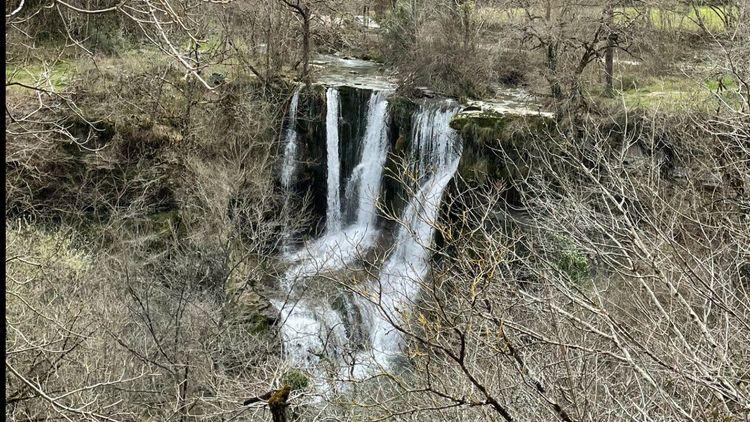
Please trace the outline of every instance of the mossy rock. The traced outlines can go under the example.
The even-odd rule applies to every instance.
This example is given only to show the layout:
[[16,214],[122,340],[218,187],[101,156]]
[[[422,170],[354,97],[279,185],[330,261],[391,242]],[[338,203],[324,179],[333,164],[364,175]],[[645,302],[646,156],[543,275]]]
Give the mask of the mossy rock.
[[[226,309],[231,315],[233,320],[238,323],[247,325],[252,333],[256,334],[265,333],[269,331],[274,322],[276,315],[268,301],[247,286],[247,279],[243,276],[239,276],[235,275],[227,278],[225,289],[226,295],[234,298],[231,306]],[[244,265],[240,265],[236,272],[241,273],[245,271]]]
[[[527,177],[528,169],[523,163],[531,134],[546,131],[550,121],[548,117],[540,115],[503,114],[495,111],[483,111],[476,108],[457,114],[450,123],[451,127],[462,135],[464,146],[458,170],[460,177],[456,183],[472,186],[482,186],[500,181],[511,182]],[[518,202],[518,192],[512,187],[514,183],[509,183],[504,195],[506,200],[513,204]]]
[[517,141],[517,133],[537,132],[545,129],[550,121],[548,117],[541,115],[526,115],[504,114],[494,111],[471,111],[457,114],[450,122],[450,126],[461,134],[465,141],[487,145],[495,145],[506,142]]
[[399,96],[394,96],[388,99],[388,110],[394,124],[398,128],[400,133],[409,133],[411,130],[412,116],[418,111],[419,107],[416,103],[407,97]]
[[500,138],[507,123],[507,116],[496,112],[481,111],[483,112],[458,113],[450,122],[450,126],[461,134],[465,140],[470,139],[486,142]]

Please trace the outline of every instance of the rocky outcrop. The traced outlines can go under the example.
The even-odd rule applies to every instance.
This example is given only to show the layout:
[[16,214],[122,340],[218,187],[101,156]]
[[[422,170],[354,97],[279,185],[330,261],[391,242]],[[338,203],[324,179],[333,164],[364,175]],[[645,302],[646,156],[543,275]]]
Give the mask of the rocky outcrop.
[[[459,177],[456,183],[464,183],[475,187],[490,183],[510,180],[524,176],[527,170],[523,160],[525,145],[530,133],[537,133],[545,129],[552,121],[548,116],[541,114],[514,114],[474,108],[468,108],[454,117],[450,126],[460,133],[464,142],[464,148],[458,171]],[[506,192],[506,200],[513,202],[517,201],[517,196],[510,187]]]

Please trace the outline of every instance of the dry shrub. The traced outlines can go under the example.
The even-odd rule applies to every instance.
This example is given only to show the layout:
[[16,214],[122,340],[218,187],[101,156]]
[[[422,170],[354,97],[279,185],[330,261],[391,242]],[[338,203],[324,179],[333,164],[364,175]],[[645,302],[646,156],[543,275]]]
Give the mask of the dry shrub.
[[168,242],[157,254],[152,238],[120,228],[118,239],[107,250],[87,251],[81,237],[73,238],[70,230],[58,229],[46,231],[33,224],[18,221],[7,224],[7,339],[6,415],[11,421],[59,416],[77,418],[113,418],[120,420],[164,419],[176,414],[205,419],[241,412],[240,402],[251,392],[266,388],[277,377],[274,344],[263,327],[248,323],[241,314],[227,312],[225,294],[217,287],[228,272],[227,259],[218,251],[200,250],[188,244]]
[[456,97],[480,97],[492,90],[490,85],[494,80],[494,55],[481,50],[477,45],[478,29],[473,9],[467,4],[458,6],[440,3],[431,8],[427,5],[407,4],[400,2],[384,22],[384,34],[381,48],[384,59],[397,67],[405,86],[426,86],[443,94]]

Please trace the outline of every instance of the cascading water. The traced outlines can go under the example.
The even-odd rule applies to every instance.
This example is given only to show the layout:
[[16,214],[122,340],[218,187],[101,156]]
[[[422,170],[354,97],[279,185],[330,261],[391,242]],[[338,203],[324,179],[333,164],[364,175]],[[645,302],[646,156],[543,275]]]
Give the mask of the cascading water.
[[[290,261],[299,262],[286,273],[285,280],[288,289],[297,280],[303,279],[322,272],[344,268],[372,246],[377,236],[375,221],[377,214],[377,201],[381,188],[383,166],[387,155],[387,101],[385,92],[374,92],[368,103],[368,114],[361,156],[347,183],[345,199],[353,201],[356,197],[356,220],[346,228],[335,230],[329,225],[324,236],[307,244],[299,251],[289,256]],[[328,182],[328,206],[338,207],[339,202],[331,197],[334,190],[338,194],[338,189],[330,185],[339,186],[337,178],[331,175],[332,159],[329,154],[328,161],[329,165]],[[339,150],[333,147],[330,133],[339,131],[331,125],[327,134],[329,153],[333,149]],[[336,217],[340,218],[340,213],[331,218],[332,212],[328,210],[329,221],[333,221]]]
[[[285,144],[280,175],[280,180],[282,185],[286,191],[284,209],[288,209],[290,198],[290,190],[296,168],[297,156],[297,149],[298,133],[296,129],[297,119],[297,112],[300,92],[302,86],[300,84],[295,90],[290,102],[284,136]],[[290,244],[290,240],[292,233],[287,226],[282,235],[282,249],[285,253],[289,253]]]
[[412,169],[418,176],[418,189],[406,208],[400,222],[401,226],[396,236],[396,246],[381,270],[378,281],[371,284],[369,297],[375,297],[375,303],[362,299],[358,300],[363,318],[363,323],[367,326],[372,347],[371,355],[377,365],[388,368],[390,364],[390,358],[399,354],[403,340],[399,331],[393,327],[403,323],[402,313],[411,310],[418,294],[420,284],[429,270],[429,260],[435,225],[443,193],[458,167],[461,151],[460,137],[449,125],[451,119],[459,109],[453,106],[439,108],[422,108],[415,118],[412,142]]
[[[387,153],[387,101],[385,92],[373,92],[368,103],[367,120],[359,161],[347,183],[345,201],[345,209],[356,205],[356,220],[342,230],[341,205],[339,191],[340,169],[338,159],[338,137],[339,95],[335,88],[327,89],[326,135],[328,156],[326,232],[323,237],[307,244],[299,251],[287,257],[295,264],[285,273],[282,284],[289,301],[273,303],[280,313],[282,322],[280,329],[287,359],[292,364],[319,374],[320,356],[324,355],[336,362],[341,362],[339,351],[345,347],[346,332],[339,316],[328,304],[313,305],[307,300],[299,300],[295,287],[301,282],[320,273],[344,268],[372,246],[377,236],[375,225],[377,213],[377,201],[381,188],[382,172]],[[344,303],[344,307],[351,307],[351,303]],[[319,378],[316,383],[324,385]]]
[[285,144],[281,172],[281,183],[284,188],[289,189],[291,185],[296,166],[297,144],[298,133],[296,129],[297,115],[297,111],[301,86],[298,86],[295,90],[289,106],[287,124],[285,131]]
[[[323,356],[331,358],[334,363],[340,360],[339,352],[345,347],[347,337],[344,324],[338,313],[329,307],[311,305],[305,301],[288,302],[272,301],[272,305],[279,311],[280,325],[280,332],[283,343],[284,354],[287,362],[297,368],[304,368],[314,372],[319,372]],[[319,377],[313,380],[320,390],[328,389],[327,383]]]
[[[358,196],[356,218],[356,225],[369,228],[374,225],[377,212],[376,206],[380,191],[383,168],[387,152],[387,104],[385,92],[374,92],[371,97],[369,103],[367,125],[364,137],[364,146],[359,164],[353,169],[351,182],[358,183]],[[357,179],[353,180],[356,173]]]
[[339,105],[340,101],[338,89],[334,88],[328,88],[326,92],[327,107],[326,112],[326,134],[327,156],[327,212],[326,227],[327,233],[338,233],[341,229],[341,210],[339,186],[340,169],[339,154],[339,131],[338,127],[339,117]]

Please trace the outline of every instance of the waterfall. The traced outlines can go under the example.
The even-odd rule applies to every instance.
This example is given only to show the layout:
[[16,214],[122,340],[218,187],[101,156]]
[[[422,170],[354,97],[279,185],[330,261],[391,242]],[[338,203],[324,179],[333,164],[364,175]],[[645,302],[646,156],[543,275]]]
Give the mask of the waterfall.
[[353,170],[351,179],[358,184],[358,190],[356,221],[356,225],[369,228],[374,224],[377,213],[377,201],[380,191],[383,168],[387,153],[387,104],[385,92],[373,92],[369,102],[367,122],[362,153],[359,164]]
[[272,305],[279,311],[279,316],[281,321],[280,332],[284,347],[284,356],[288,363],[299,369],[304,369],[319,375],[312,380],[320,390],[327,390],[328,386],[321,375],[322,356],[331,357],[335,364],[340,359],[339,352],[346,344],[346,331],[343,323],[338,313],[329,307],[317,307],[309,304],[304,301],[290,302],[272,301]]
[[341,229],[341,212],[339,180],[340,174],[339,151],[339,131],[338,127],[339,117],[339,91],[335,88],[328,88],[326,92],[327,107],[326,112],[326,134],[327,156],[327,212],[326,227],[327,233],[338,233]]
[[[435,225],[444,191],[457,169],[461,152],[460,137],[448,124],[458,110],[453,103],[421,107],[413,119],[412,139],[408,156],[410,167],[408,173],[416,176],[413,186],[414,194],[404,211],[395,238],[395,245],[377,277],[368,284],[366,296],[342,297],[341,313],[337,312],[324,300],[301,296],[304,289],[297,289],[297,285],[313,286],[315,275],[325,272],[344,269],[373,246],[378,236],[377,224],[377,206],[388,148],[387,129],[387,92],[373,92],[368,101],[366,127],[361,140],[358,160],[345,184],[343,199],[341,193],[341,164],[339,160],[339,142],[346,146],[350,139],[339,140],[339,91],[333,87],[326,91],[327,105],[326,119],[327,175],[326,233],[321,238],[306,243],[301,249],[287,257],[292,264],[282,279],[282,286],[289,302],[273,302],[281,317],[281,333],[287,362],[312,373],[318,386],[329,387],[319,366],[327,362],[339,367],[341,379],[348,379],[346,372],[358,379],[378,367],[390,368],[391,357],[399,355],[404,340],[394,326],[404,323],[404,313],[413,309],[420,287],[428,272]],[[344,354],[347,344],[360,352]],[[361,344],[362,337],[368,340],[368,345]],[[353,326],[344,327],[344,320]]]
[[297,115],[297,111],[301,86],[298,86],[295,90],[289,106],[287,124],[285,131],[285,145],[281,171],[281,183],[284,188],[289,189],[291,185],[292,179],[296,166],[297,144],[298,134],[296,130]]
[[460,140],[456,132],[449,127],[450,120],[457,111],[454,106],[446,109],[422,108],[414,120],[411,157],[412,170],[418,175],[418,189],[406,208],[400,220],[401,225],[396,236],[395,248],[380,271],[378,283],[373,283],[371,297],[379,298],[379,306],[375,306],[372,302],[360,300],[360,307],[369,330],[373,358],[378,365],[389,368],[389,358],[399,353],[403,340],[399,332],[392,326],[403,323],[402,313],[411,310],[418,294],[420,284],[429,271],[430,250],[434,235],[434,229],[443,193],[458,167],[461,149]]
[[[301,249],[288,257],[291,261],[299,263],[287,271],[284,278],[287,287],[291,288],[295,281],[313,276],[321,272],[342,269],[364,253],[373,245],[378,233],[375,227],[375,221],[377,214],[377,201],[381,187],[383,166],[387,155],[387,101],[385,92],[374,92],[369,100],[367,124],[362,141],[362,152],[358,163],[347,182],[345,201],[352,201],[356,206],[356,220],[349,226],[336,230],[330,224],[324,236],[307,244]],[[340,198],[331,199],[331,192],[340,190],[330,185],[334,184],[338,187],[338,178],[331,175],[331,134],[334,130],[329,123],[329,131],[327,135],[329,151],[328,198],[329,209],[327,213],[331,222],[341,214],[332,213],[330,207],[333,205],[339,211]]]
[[[302,249],[287,257],[294,263],[286,272],[281,283],[287,296],[294,303],[273,302],[281,317],[280,329],[286,357],[288,362],[300,368],[305,368],[315,375],[317,385],[325,390],[329,389],[318,367],[321,363],[321,356],[327,356],[333,363],[346,367],[341,352],[346,346],[346,330],[338,313],[327,304],[311,304],[309,300],[299,300],[296,287],[298,283],[323,272],[343,269],[373,246],[378,233],[375,226],[377,211],[377,200],[381,189],[382,173],[387,153],[387,101],[385,92],[373,92],[368,103],[366,125],[359,160],[346,184],[345,208],[356,206],[356,220],[342,229],[341,208],[339,189],[338,119],[339,113],[339,98],[337,89],[330,88],[326,94],[328,105],[326,114],[328,162],[327,228],[324,236],[306,244]],[[350,321],[354,312],[353,304],[344,299],[345,318]]]

